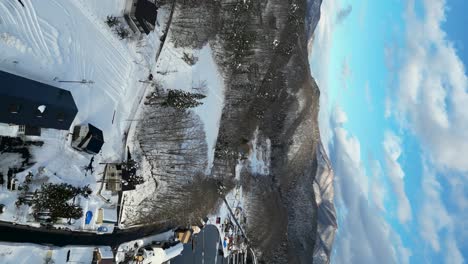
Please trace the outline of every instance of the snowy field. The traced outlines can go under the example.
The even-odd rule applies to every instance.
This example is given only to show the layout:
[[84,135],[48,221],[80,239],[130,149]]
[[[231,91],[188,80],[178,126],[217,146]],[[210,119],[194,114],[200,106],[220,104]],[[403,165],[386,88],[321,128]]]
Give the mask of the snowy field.
[[[92,263],[94,247],[66,247],[60,248],[41,246],[30,244],[24,244],[0,243],[0,262],[3,264],[31,264],[54,263],[58,264],[62,263]],[[109,251],[111,249],[102,247],[101,250]],[[67,262],[67,255],[70,250],[69,261]]]
[[[24,1],[25,8],[16,1],[0,1],[0,70],[9,72],[71,91],[79,110],[73,125],[90,123],[103,131],[105,143],[100,153],[94,157],[95,173],[85,173],[83,169],[89,162],[91,155],[79,152],[71,148],[67,131],[43,129],[42,136],[38,139],[45,142],[43,147],[34,149],[35,165],[17,176],[20,183],[29,171],[36,175],[41,167],[45,167],[43,174],[51,183],[67,183],[77,186],[90,185],[94,192],[89,199],[82,199],[75,202],[80,204],[85,212],[89,210],[95,213],[99,207],[115,212],[116,197],[102,191],[102,198],[96,194],[101,185],[100,181],[104,167],[101,162],[120,162],[124,155],[125,134],[128,130],[138,108],[138,104],[149,84],[138,81],[147,79],[149,74],[155,70],[155,57],[160,44],[160,27],[156,27],[155,31],[141,39],[119,39],[104,21],[107,15],[122,16],[126,0],[49,0],[47,1]],[[4,190],[0,191],[0,202],[7,205],[8,211],[0,216],[0,220],[36,225],[28,217],[26,212],[20,213],[13,211],[17,193]],[[85,227],[83,218],[69,228],[94,230],[94,226]],[[63,83],[59,80],[66,81],[92,80],[93,84]],[[0,131],[3,135],[12,133],[11,128],[3,127]],[[158,24],[165,23],[158,18]],[[104,200],[110,199],[110,203]]]

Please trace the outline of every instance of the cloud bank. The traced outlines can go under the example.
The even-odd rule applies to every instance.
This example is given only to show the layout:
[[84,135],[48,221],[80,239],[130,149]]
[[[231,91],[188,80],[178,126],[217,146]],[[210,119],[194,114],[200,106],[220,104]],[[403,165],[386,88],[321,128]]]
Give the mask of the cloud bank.
[[444,255],[447,263],[463,263],[464,259],[461,248],[467,239],[466,224],[467,192],[461,186],[466,186],[468,182],[468,163],[463,153],[468,153],[468,112],[465,108],[468,104],[468,80],[465,67],[457,52],[442,26],[446,19],[447,4],[445,0],[425,0],[417,3],[413,0],[407,0],[404,17],[406,25],[404,49],[397,50],[395,57],[399,58],[398,83],[389,106],[386,116],[394,116],[402,127],[408,130],[419,140],[423,150],[424,173],[421,185],[422,193],[422,206],[417,215],[420,237],[435,252]]
[[[403,244],[399,236],[380,214],[379,207],[383,207],[383,197],[369,191],[369,185],[382,190],[382,181],[378,178],[370,184],[361,159],[361,149],[359,140],[355,136],[350,136],[348,131],[342,126],[346,124],[348,118],[341,108],[336,107],[330,123],[335,125],[334,130],[335,136],[331,150],[335,173],[336,202],[341,223],[335,246],[336,251],[333,257],[332,263],[408,263],[411,253]],[[380,165],[376,165],[377,174]]]

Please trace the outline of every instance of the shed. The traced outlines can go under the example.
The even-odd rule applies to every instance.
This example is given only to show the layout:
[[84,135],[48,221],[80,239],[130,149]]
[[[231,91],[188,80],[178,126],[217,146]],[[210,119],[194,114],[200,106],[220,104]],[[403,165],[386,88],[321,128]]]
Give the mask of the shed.
[[113,209],[99,208],[97,213],[96,224],[116,224],[118,220],[117,219],[117,210],[115,209]]
[[99,153],[104,143],[104,139],[102,131],[91,124],[86,124],[88,125],[83,125],[75,126],[73,130],[72,139],[72,147],[81,151],[83,151],[91,154],[95,154]]
[[109,247],[99,247],[94,250],[94,251],[92,264],[110,264],[114,263],[114,255],[111,248]]
[[78,110],[72,95],[69,91],[3,71],[0,71],[0,106],[0,123],[23,125],[32,127],[45,128],[49,128],[63,130],[68,130],[78,112]]
[[139,32],[148,34],[154,30],[156,24],[157,12],[158,8],[154,2],[155,1],[143,0],[128,0],[126,10],[125,18],[130,26],[134,32]]
[[152,31],[153,31],[155,26],[157,14],[157,8],[155,4],[154,3],[147,0],[138,0],[136,7],[135,14],[135,16],[138,21],[143,28],[146,34],[148,34]]
[[117,164],[109,163],[111,164],[106,164],[104,171],[104,175],[106,184],[106,190],[108,190],[114,193],[118,192],[122,190],[122,175],[123,173],[121,164]]

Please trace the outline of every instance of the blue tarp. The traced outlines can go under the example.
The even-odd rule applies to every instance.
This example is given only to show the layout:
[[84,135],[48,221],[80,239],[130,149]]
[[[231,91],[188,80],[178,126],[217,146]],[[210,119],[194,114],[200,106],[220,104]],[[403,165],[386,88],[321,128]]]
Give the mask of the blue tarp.
[[90,223],[93,215],[91,211],[89,211],[86,213],[85,224],[88,225]]

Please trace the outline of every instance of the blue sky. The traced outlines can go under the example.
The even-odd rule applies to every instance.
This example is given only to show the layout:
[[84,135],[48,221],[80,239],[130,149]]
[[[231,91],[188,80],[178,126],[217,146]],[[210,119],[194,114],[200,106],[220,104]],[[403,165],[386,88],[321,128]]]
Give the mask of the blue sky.
[[383,1],[361,0],[323,0],[322,17],[316,30],[310,60],[312,72],[322,91],[320,119],[321,133],[335,169],[336,202],[339,215],[339,228],[334,251],[333,263],[373,263],[377,262],[400,263],[464,263],[468,257],[468,229],[464,223],[468,216],[468,195],[464,188],[468,179],[468,161],[463,160],[468,150],[468,92],[468,80],[465,66],[468,61],[468,33],[466,33],[468,2],[460,0],[387,0]]

